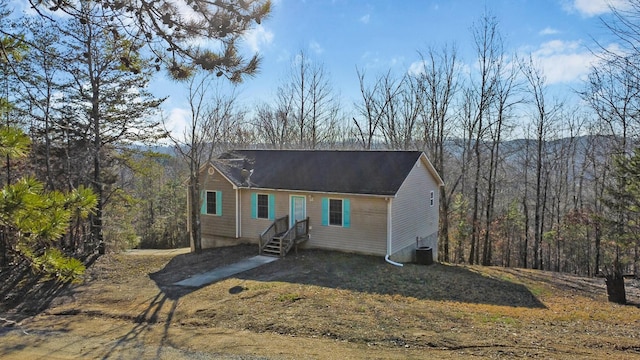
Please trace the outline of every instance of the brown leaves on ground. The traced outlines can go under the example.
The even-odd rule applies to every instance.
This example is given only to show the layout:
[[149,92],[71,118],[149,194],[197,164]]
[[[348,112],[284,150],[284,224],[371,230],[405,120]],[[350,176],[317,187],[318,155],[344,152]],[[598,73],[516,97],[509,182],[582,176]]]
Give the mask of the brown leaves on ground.
[[[427,266],[407,264],[403,267],[391,266],[383,258],[315,250],[303,250],[279,260],[199,289],[177,287],[172,284],[195,274],[254,255],[257,251],[253,245],[207,250],[201,254],[185,254],[172,257],[154,256],[109,255],[102,258],[88,271],[85,283],[76,287],[65,301],[61,300],[42,317],[72,317],[122,321],[134,327],[158,325],[165,329],[162,339],[173,340],[174,346],[208,348],[220,332],[243,332],[251,335],[254,347],[251,353],[272,356],[274,337],[284,340],[279,346],[283,354],[311,354],[295,348],[301,344],[334,342],[345,345],[359,357],[422,357],[429,352],[437,352],[437,357],[457,358],[472,355],[487,357],[595,358],[610,357],[627,357],[640,354],[640,308],[607,303],[603,281],[532,270],[438,264]],[[184,335],[191,332],[208,335],[205,340]],[[136,338],[126,339],[143,347],[152,345]],[[132,346],[123,340],[120,346]],[[631,300],[638,300],[631,291]]]

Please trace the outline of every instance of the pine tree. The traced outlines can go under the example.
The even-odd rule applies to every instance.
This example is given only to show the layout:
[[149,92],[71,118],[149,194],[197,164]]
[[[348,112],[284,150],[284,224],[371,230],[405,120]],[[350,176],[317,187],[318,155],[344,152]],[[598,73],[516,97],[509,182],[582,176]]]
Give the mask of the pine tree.
[[629,252],[640,243],[640,148],[636,148],[632,155],[618,155],[614,157],[614,168],[611,176],[612,180],[605,190],[606,195],[603,201],[608,210],[601,219],[607,230],[608,243],[604,269],[609,301],[626,304],[626,295],[624,285],[624,272],[633,261]]
[[[150,120],[163,100],[154,98],[146,89],[152,72],[149,61],[139,56],[133,51],[141,45],[126,39],[112,38],[105,33],[101,25],[94,22],[102,16],[103,8],[96,4],[83,2],[80,10],[85,14],[84,21],[72,18],[64,29],[67,64],[65,71],[71,74],[65,120],[76,122],[72,153],[81,152],[90,163],[81,163],[85,168],[77,182],[92,187],[98,197],[97,209],[91,218],[91,230],[94,243],[104,250],[102,226],[105,205],[111,193],[117,190],[116,181],[118,177],[116,170],[119,163],[119,149],[130,146],[135,143],[154,142],[165,135],[158,121]],[[127,56],[128,67],[122,65],[122,56]],[[63,130],[68,132],[69,126],[60,126]],[[69,168],[68,173],[74,173],[73,169]]]
[[[56,242],[67,233],[74,218],[86,218],[95,207],[97,199],[90,189],[81,187],[68,193],[45,190],[43,184],[31,177],[25,177],[3,187],[0,193],[0,232],[5,244],[2,267],[7,269],[10,264],[25,260],[30,264],[35,272],[56,278],[58,280],[65,282],[74,280],[84,272],[84,266],[81,261],[67,256],[55,246]],[[31,140],[19,129],[9,127],[0,130],[0,155],[25,156]]]
[[[259,57],[254,55],[247,59],[239,54],[237,44],[241,36],[268,16],[271,10],[270,0],[136,0],[66,1],[29,0],[35,10],[39,12],[43,17],[47,17],[45,10],[61,15],[69,16],[80,22],[96,24],[115,41],[126,39],[140,45],[121,55],[120,60],[123,67],[133,70],[137,68],[135,58],[143,48],[151,52],[156,56],[158,69],[163,65],[175,79],[184,79],[190,76],[195,68],[214,72],[218,76],[225,76],[233,82],[240,82],[245,75],[254,75],[258,69]],[[91,2],[97,11],[88,14],[83,10]]]

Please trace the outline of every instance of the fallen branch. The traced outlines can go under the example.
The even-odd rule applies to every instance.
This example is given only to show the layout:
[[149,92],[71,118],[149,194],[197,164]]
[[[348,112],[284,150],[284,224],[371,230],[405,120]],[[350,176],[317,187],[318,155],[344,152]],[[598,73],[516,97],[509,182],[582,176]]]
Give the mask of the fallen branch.
[[22,323],[23,322],[18,322],[8,319],[1,317],[0,316],[0,321],[4,322],[6,327],[6,323],[7,324],[10,326],[15,326],[17,325],[22,331],[25,335],[29,335],[29,333],[23,328]]

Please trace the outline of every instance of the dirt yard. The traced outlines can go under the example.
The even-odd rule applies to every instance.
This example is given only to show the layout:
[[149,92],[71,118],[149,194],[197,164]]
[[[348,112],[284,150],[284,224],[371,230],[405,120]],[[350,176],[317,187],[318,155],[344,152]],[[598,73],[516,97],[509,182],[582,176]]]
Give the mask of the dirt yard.
[[[198,289],[181,288],[171,284],[195,274],[257,254],[255,246],[240,246],[206,251],[199,255],[184,253],[164,255],[160,252],[146,254],[134,253],[103,256],[88,270],[83,283],[71,287],[56,297],[43,312],[26,317],[28,311],[11,311],[1,315],[6,321],[0,332],[0,359],[84,359],[91,358],[114,359],[383,359],[432,358],[447,359],[490,358],[623,359],[640,357],[640,309],[634,305],[621,306],[607,303],[603,281],[530,270],[436,264],[429,266],[407,264],[403,267],[391,266],[381,258],[322,251],[306,250],[255,269]],[[640,303],[637,288],[629,283],[629,301]]]

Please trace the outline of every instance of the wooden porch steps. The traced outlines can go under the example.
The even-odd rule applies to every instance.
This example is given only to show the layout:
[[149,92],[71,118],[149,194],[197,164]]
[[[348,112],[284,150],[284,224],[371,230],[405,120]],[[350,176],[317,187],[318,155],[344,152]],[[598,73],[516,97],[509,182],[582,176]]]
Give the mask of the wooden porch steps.
[[297,221],[289,228],[288,225],[288,216],[277,219],[264,231],[260,234],[259,241],[259,254],[278,257],[284,257],[291,249],[295,247],[297,253],[297,245],[309,239],[309,218]]
[[262,250],[262,254],[264,255],[271,256],[280,257],[280,247],[279,242],[277,239],[273,239],[265,245]]

